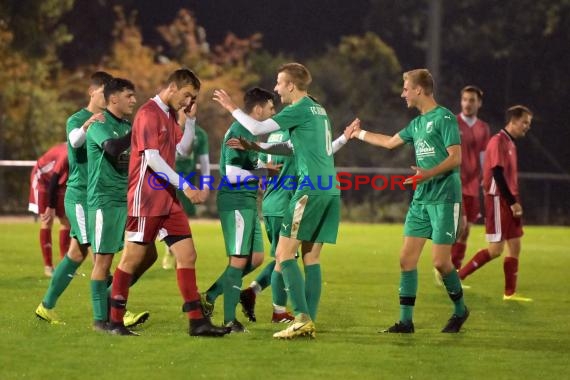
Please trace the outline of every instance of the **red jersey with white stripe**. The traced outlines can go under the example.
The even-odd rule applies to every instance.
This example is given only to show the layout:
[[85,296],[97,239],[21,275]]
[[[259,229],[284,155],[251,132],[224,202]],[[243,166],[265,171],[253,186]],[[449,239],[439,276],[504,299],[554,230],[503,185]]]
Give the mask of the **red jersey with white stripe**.
[[500,195],[500,191],[497,187],[492,174],[492,169],[498,166],[502,167],[505,179],[509,189],[514,197],[519,196],[518,183],[518,178],[517,151],[513,140],[504,129],[498,133],[491,137],[487,146],[483,166],[483,187],[486,194],[493,195]]
[[461,146],[462,160],[460,168],[462,187],[462,193],[466,195],[478,197],[481,177],[481,172],[480,153],[485,151],[488,142],[490,138],[490,129],[487,123],[479,119],[470,127],[458,113],[457,117],[461,139]]
[[175,168],[175,158],[176,146],[182,136],[182,131],[177,123],[175,111],[169,109],[162,103],[155,97],[146,102],[137,112],[133,123],[129,169],[128,196],[128,216],[160,216],[169,214],[173,203],[176,202],[175,188],[164,179],[160,179],[161,173],[155,173],[148,165],[143,152],[147,149],[153,149],[158,150],[160,155],[171,168]]
[[69,172],[69,168],[67,146],[65,142],[54,146],[38,159],[32,171],[31,177],[32,187],[47,191],[50,182],[53,175],[56,173],[60,175],[58,182],[59,187],[64,187],[67,181]]

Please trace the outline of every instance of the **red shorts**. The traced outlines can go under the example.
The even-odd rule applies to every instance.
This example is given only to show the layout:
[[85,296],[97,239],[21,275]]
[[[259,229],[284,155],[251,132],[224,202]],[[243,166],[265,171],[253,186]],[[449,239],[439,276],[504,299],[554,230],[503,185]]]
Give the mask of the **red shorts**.
[[[29,205],[28,210],[36,214],[43,215],[45,211],[49,204],[48,192],[40,188],[35,188],[31,187],[30,190],[29,201]],[[65,188],[58,191],[57,200],[55,209],[57,218],[61,218],[65,217],[65,209],[64,204]]]
[[155,240],[158,236],[159,240],[163,240],[167,236],[191,236],[191,232],[187,217],[180,206],[174,202],[170,215],[138,217],[128,216],[126,228],[126,237],[127,241],[145,243],[149,243]]
[[485,221],[486,231],[486,238],[488,242],[498,242],[520,237],[523,235],[522,222],[522,218],[517,218],[513,216],[512,211],[505,199],[499,196],[487,195],[485,197],[485,213],[486,217]]
[[482,215],[481,215],[479,196],[473,196],[462,194],[462,213],[466,218],[469,223],[473,223],[477,222]]

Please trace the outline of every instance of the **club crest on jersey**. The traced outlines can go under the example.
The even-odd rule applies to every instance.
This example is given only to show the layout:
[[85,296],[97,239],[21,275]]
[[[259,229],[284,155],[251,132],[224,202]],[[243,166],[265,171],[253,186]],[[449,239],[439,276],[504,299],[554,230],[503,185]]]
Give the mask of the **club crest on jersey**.
[[427,133],[431,133],[433,130],[433,121],[429,121],[426,125],[426,131]]

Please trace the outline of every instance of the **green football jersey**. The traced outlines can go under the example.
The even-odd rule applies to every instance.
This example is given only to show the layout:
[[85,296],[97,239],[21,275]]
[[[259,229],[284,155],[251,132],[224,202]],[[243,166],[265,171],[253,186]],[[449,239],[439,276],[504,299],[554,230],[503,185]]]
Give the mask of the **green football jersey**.
[[[265,186],[266,188],[263,196],[262,209],[263,216],[283,216],[295,191],[296,183],[296,169],[294,156],[284,156],[259,153],[259,160],[265,163],[270,162],[277,165],[282,164],[282,166],[278,176],[267,179]],[[280,130],[269,134],[267,141],[268,143],[287,142],[290,138],[288,130]]]
[[220,163],[221,184],[218,186],[217,199],[217,206],[219,211],[227,211],[241,209],[253,209],[257,207],[257,196],[258,180],[251,178],[250,179],[244,178],[235,184],[230,184],[226,176],[226,165],[234,166],[250,171],[256,169],[258,156],[257,152],[233,149],[226,146],[226,142],[232,138],[243,137],[251,141],[257,139],[250,132],[237,122],[233,122],[225,135],[221,146]]
[[110,207],[126,207],[127,201],[128,168],[130,155],[130,148],[121,153],[117,158],[111,157],[103,150],[102,145],[105,141],[122,137],[129,133],[131,129],[131,125],[129,121],[119,119],[107,111],[104,111],[105,123],[97,122],[93,123],[88,130],[86,139],[88,163],[87,204],[89,209],[94,209]]
[[[457,120],[454,114],[444,107],[438,106],[431,111],[412,120],[407,127],[399,131],[399,136],[407,143],[413,143],[416,157],[416,166],[421,168],[430,169],[438,165],[448,157],[447,147],[460,144],[460,137]],[[452,170],[441,174],[425,182],[418,185],[414,194],[414,201],[421,204],[436,204],[461,202],[461,184],[459,166]]]
[[196,166],[198,157],[205,154],[209,154],[209,145],[208,138],[207,134],[204,129],[196,125],[195,130],[195,137],[193,141],[192,150],[191,154],[186,157],[176,154],[175,171],[178,173],[183,173],[185,176],[191,173],[196,171]]
[[69,176],[67,182],[66,199],[74,203],[85,203],[87,196],[86,192],[87,188],[87,152],[85,143],[78,148],[73,148],[69,141],[69,134],[74,130],[81,127],[93,114],[86,109],[82,109],[69,117],[66,124],[67,145],[69,165]]
[[332,133],[331,124],[324,108],[308,95],[295,103],[286,107],[272,118],[279,124],[281,130],[289,130],[295,153],[294,155],[298,179],[297,191],[314,195],[340,195],[334,162],[332,144]]

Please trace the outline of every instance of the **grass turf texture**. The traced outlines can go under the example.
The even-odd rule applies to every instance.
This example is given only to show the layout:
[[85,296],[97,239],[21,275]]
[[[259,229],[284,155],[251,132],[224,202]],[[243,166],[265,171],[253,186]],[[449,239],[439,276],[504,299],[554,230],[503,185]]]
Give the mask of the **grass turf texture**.
[[[526,227],[519,276],[519,292],[536,300],[526,304],[502,302],[503,276],[501,259],[492,262],[467,280],[466,301],[472,313],[461,334],[453,335],[439,333],[453,310],[444,289],[434,285],[430,256],[430,244],[426,244],[419,268],[419,289],[415,313],[416,333],[409,336],[378,334],[378,330],[393,324],[398,316],[399,253],[402,229],[400,225],[341,224],[337,246],[325,246],[322,258],[324,284],[315,340],[274,341],[271,334],[286,325],[269,324],[271,313],[270,288],[257,297],[257,323],[248,323],[239,310],[238,317],[251,332],[219,339],[193,338],[187,335],[187,318],[180,310],[182,302],[175,281],[175,272],[161,269],[160,259],[131,290],[128,308],[134,311],[151,310],[150,320],[137,330],[142,337],[121,337],[104,335],[91,330],[91,309],[89,291],[90,259],[78,270],[86,276],[76,276],[55,309],[68,325],[53,326],[37,319],[33,313],[47,286],[37,240],[38,224],[0,222],[0,287],[2,294],[0,301],[0,379],[100,379],[105,378],[136,379],[212,378],[245,379],[269,378],[447,379],[468,378],[506,379],[564,377],[569,371],[570,327],[568,320],[570,286],[566,270],[570,265],[570,228]],[[221,272],[226,262],[219,223],[205,222],[192,225],[198,251],[198,279],[200,289],[205,289]],[[472,230],[467,258],[485,245],[481,226]],[[221,323],[222,299],[218,299],[214,321]],[[246,287],[255,276],[256,272],[243,280]],[[159,244],[159,256],[163,255],[163,246]]]

